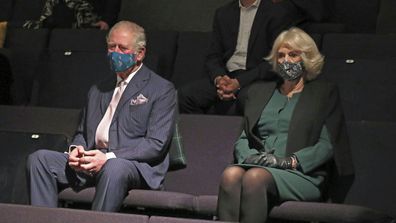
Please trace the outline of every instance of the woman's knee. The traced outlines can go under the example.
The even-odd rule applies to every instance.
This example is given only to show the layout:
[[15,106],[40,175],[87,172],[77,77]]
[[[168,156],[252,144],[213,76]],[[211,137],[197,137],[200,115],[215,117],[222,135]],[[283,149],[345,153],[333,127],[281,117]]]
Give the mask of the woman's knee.
[[274,182],[273,178],[270,172],[263,168],[253,168],[251,169],[250,169],[245,173],[243,177],[242,182],[244,188],[247,187],[254,189],[255,188],[267,188],[271,187]]
[[227,167],[224,171],[222,175],[221,181],[221,185],[223,186],[230,185],[241,184],[241,181],[245,172],[246,171],[242,168],[237,166],[230,166],[232,167]]

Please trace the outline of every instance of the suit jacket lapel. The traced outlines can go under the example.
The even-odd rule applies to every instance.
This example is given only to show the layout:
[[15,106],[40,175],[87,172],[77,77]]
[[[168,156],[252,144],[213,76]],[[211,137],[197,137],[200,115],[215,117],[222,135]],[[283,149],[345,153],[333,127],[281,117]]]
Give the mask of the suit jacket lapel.
[[248,43],[248,52],[252,52],[251,48],[254,46],[254,43],[259,33],[263,27],[267,27],[263,25],[264,21],[266,21],[265,18],[267,17],[268,13],[267,11],[271,8],[272,1],[268,0],[261,0],[260,4],[257,10],[254,21],[252,25],[251,32]]
[[237,42],[238,34],[239,30],[240,18],[240,10],[238,1],[234,1],[234,6],[228,15],[228,18],[226,18],[226,21],[228,25],[230,35],[229,38],[232,38],[232,46],[236,46]]
[[150,74],[145,66],[143,65],[142,67],[135,75],[130,81],[127,86],[122,95],[112,120],[116,120],[120,110],[126,103],[130,101],[131,98],[137,93],[147,84],[150,77]]
[[[318,100],[314,100],[315,96],[320,94],[317,89],[313,89],[312,85],[308,82],[306,82],[304,88],[296,105],[292,114],[291,119],[289,124],[288,137],[286,151],[287,154],[290,154],[300,149],[304,142],[305,137],[301,137],[301,130],[302,126],[309,125],[313,123],[310,123],[307,118],[307,114],[311,114],[311,109],[315,107],[314,103]],[[317,117],[317,120],[320,120],[320,117]]]
[[260,84],[254,85],[249,91],[248,97],[248,101],[246,105],[245,115],[247,123],[246,122],[245,132],[247,129],[249,135],[251,135],[256,141],[257,145],[254,145],[257,149],[259,145],[262,147],[260,139],[253,134],[253,129],[261,115],[262,111],[269,101],[272,96],[277,84],[274,82],[263,82]]

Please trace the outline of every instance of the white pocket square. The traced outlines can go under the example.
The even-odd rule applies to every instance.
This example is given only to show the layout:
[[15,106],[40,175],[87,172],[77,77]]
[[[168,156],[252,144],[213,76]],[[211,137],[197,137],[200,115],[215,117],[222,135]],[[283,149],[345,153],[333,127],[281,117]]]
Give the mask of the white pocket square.
[[144,104],[148,102],[148,98],[146,98],[143,94],[139,94],[136,98],[137,99],[132,98],[130,104],[131,105],[139,105]]

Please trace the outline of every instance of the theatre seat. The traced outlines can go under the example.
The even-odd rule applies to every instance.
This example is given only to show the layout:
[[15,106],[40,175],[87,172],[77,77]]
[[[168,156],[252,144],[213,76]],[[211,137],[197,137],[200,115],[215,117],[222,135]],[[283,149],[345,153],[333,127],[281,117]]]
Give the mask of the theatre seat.
[[4,47],[10,51],[10,63],[14,82],[11,87],[11,93],[14,106],[15,105],[25,105],[30,102],[34,77],[38,68],[40,57],[47,47],[48,40],[50,31],[48,29],[30,30],[19,28],[8,28],[7,31]]
[[62,223],[67,222],[90,223],[94,222],[97,223],[126,223],[124,222],[133,223],[147,223],[149,218],[148,216],[142,215],[124,214],[92,211],[82,210],[66,209],[62,208],[50,208],[22,205],[4,204],[0,204],[0,222],[15,223],[22,223],[20,222],[29,223]]
[[[153,216],[149,218],[149,223],[212,223],[214,222],[209,220],[195,219],[181,218],[167,217],[157,216]],[[216,223],[225,223],[225,221],[216,221]]]
[[396,96],[396,76],[391,72],[396,70],[396,66],[395,59],[384,56],[383,58],[372,59],[356,57],[352,59],[336,58],[326,58],[323,71],[319,78],[334,82],[338,85],[339,91],[347,121],[357,121],[361,120],[374,121],[396,121],[396,104],[392,102]]
[[[396,195],[393,189],[396,185],[393,181],[395,174],[389,171],[392,167],[393,159],[396,155],[393,146],[392,140],[396,132],[396,122],[353,121],[348,123],[353,160],[356,171],[355,178],[336,178],[332,187],[330,196],[333,203],[302,202],[288,201],[275,206],[269,213],[270,218],[280,222],[291,221],[326,222],[342,223],[353,222],[357,223],[368,222],[385,222],[390,223],[395,220],[396,213],[393,199]],[[217,189],[221,173],[232,158],[232,144],[238,136],[240,117],[193,115],[181,115],[181,129],[185,142],[188,165],[186,169],[170,172],[166,178],[164,191],[137,190],[131,190],[124,202],[124,207],[138,210],[155,215],[164,215],[176,217],[183,217],[205,219],[211,219],[216,215],[217,197]],[[94,191],[88,188],[77,194],[71,191],[65,191],[60,194],[61,200],[70,204],[74,202],[90,202]]]
[[174,63],[177,51],[177,44],[178,32],[170,30],[146,30],[147,44],[147,52],[146,57],[143,62],[146,65],[158,74],[168,80],[171,80],[173,72],[174,67]]
[[396,22],[396,16],[395,12],[396,8],[396,2],[393,0],[381,0],[380,2],[380,6],[377,19],[376,29],[376,33],[379,34],[396,34],[396,25],[395,20]]
[[374,59],[395,58],[393,49],[395,49],[396,45],[396,35],[388,35],[353,33],[344,34],[336,33],[334,34],[328,34],[324,35],[322,45],[322,53],[328,58],[351,59]]
[[0,158],[0,173],[1,177],[0,196],[0,203],[6,203],[27,204],[28,200],[28,195],[26,177],[26,159],[29,154],[39,149],[49,149],[63,152],[67,149],[70,138],[73,134],[76,128],[79,117],[79,110],[66,110],[42,108],[7,106],[0,106],[0,142],[0,146],[3,154]]
[[[187,167],[183,169],[169,172],[165,179],[163,191],[140,190],[131,190],[123,202],[126,209],[143,209],[154,213],[166,211],[168,214],[172,214],[179,216],[194,216],[202,218],[212,218],[212,215],[200,210],[208,209],[204,203],[197,204],[199,195],[217,195],[220,177],[226,166],[232,163],[232,152],[234,143],[241,131],[243,123],[243,118],[236,116],[194,115],[181,114],[179,122],[180,128],[180,133],[183,138],[183,146],[187,162]],[[77,193],[68,188],[59,194],[60,202],[67,203],[70,207],[75,202],[91,203],[94,192],[94,188],[89,188]],[[201,205],[199,209],[197,205]]]

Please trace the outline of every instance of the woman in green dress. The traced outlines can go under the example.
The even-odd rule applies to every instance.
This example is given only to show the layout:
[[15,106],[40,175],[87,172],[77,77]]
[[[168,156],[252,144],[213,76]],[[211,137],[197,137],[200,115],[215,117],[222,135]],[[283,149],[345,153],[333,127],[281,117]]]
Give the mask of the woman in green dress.
[[329,174],[328,164],[334,159],[339,174],[348,175],[353,173],[353,168],[349,151],[348,140],[345,129],[345,122],[339,100],[338,91],[334,85],[323,81],[315,80],[321,70],[324,60],[312,38],[299,28],[292,28],[281,33],[275,41],[272,51],[266,59],[273,65],[273,69],[280,77],[278,82],[257,82],[249,88],[244,105],[244,114],[246,121],[244,130],[235,144],[234,156],[235,164],[225,169],[220,184],[218,204],[218,216],[221,221],[253,222],[257,223],[266,222],[269,208],[274,204],[287,200],[304,201],[320,201],[323,197],[322,193]]

